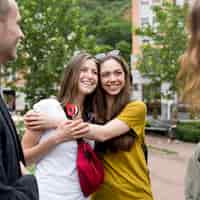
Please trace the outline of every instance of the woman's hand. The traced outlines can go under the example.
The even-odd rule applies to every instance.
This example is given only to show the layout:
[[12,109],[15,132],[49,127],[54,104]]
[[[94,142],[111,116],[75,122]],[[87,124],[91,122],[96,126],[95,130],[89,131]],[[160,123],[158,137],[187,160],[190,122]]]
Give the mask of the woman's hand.
[[24,123],[26,128],[33,131],[43,131],[47,129],[54,128],[56,128],[60,121],[59,119],[55,119],[51,117],[50,117],[46,114],[45,113],[37,112],[31,110],[26,113],[24,117]]
[[60,123],[57,129],[57,133],[54,136],[57,144],[67,141],[72,140],[76,140],[76,139],[84,137],[84,135],[88,133],[89,129],[88,123],[83,122],[83,120],[82,119],[78,119],[76,120],[66,120]]

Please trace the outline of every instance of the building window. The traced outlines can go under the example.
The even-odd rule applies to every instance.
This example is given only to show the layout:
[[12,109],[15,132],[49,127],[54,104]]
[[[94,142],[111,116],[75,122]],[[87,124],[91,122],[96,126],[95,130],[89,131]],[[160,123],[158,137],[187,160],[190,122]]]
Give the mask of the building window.
[[142,42],[143,44],[147,44],[151,42],[150,41],[148,38],[142,38]]
[[133,90],[135,91],[139,91],[139,89],[138,84],[133,84]]
[[154,5],[155,3],[156,5],[161,3],[161,0],[152,0],[152,4]]
[[142,17],[141,20],[141,26],[144,27],[149,25],[149,18],[147,17]]
[[141,0],[141,5],[148,5],[149,4],[149,0]]

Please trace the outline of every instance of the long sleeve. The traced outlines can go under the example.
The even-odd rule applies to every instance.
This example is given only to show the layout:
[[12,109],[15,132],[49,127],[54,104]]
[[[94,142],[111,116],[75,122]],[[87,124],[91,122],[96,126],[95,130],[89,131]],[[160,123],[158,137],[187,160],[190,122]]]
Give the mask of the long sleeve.
[[35,177],[31,175],[22,176],[20,170],[19,162],[24,160],[23,152],[22,152],[18,136],[15,128],[11,118],[9,114],[3,101],[0,95],[0,200],[39,200],[38,188]]
[[2,182],[0,182],[0,199],[3,200],[39,200],[38,190],[37,188],[37,184],[35,179],[34,176],[30,175],[26,175],[21,177],[12,185],[8,185]]
[[[17,167],[16,167],[15,171],[9,171],[8,173],[9,167],[8,169],[9,165],[8,163],[12,164],[13,155],[9,155],[11,156],[9,158],[5,158],[5,147],[3,143],[2,142],[2,136],[4,135],[0,134],[0,199],[3,200],[38,200],[39,198],[37,185],[35,177],[31,175],[20,176],[17,171]],[[12,153],[12,149],[10,152]],[[4,166],[7,165],[7,167]],[[8,176],[9,173],[9,178]]]

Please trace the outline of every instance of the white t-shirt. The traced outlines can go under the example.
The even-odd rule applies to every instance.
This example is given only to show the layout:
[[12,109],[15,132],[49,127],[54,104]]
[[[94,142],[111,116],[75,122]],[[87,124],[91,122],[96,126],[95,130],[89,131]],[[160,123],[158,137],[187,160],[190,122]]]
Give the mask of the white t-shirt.
[[[59,144],[40,160],[36,164],[36,177],[38,182],[39,190],[40,200],[84,200],[88,199],[84,197],[80,187],[78,176],[76,168],[77,145],[77,141],[70,141]],[[55,99],[44,99],[34,105],[34,110],[42,112],[48,114],[48,115],[61,120],[66,119],[65,114],[59,102]],[[54,129],[51,129],[42,134],[40,141],[41,142],[47,139],[50,135],[54,133]]]

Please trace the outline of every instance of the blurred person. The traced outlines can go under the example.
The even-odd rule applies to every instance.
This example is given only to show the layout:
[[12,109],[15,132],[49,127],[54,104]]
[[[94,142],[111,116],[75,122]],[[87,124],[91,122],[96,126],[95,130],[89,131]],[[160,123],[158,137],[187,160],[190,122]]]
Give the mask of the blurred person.
[[[195,0],[190,10],[188,20],[188,24],[189,36],[187,48],[182,56],[180,60],[181,62],[181,66],[179,71],[177,75],[177,79],[179,84],[179,89],[182,101],[189,105],[191,110],[194,112],[200,112],[200,102],[199,104],[200,96],[200,77],[199,79],[200,73],[200,0]],[[198,144],[194,152],[188,162],[188,164],[185,179],[185,200],[200,200],[200,145]]]

